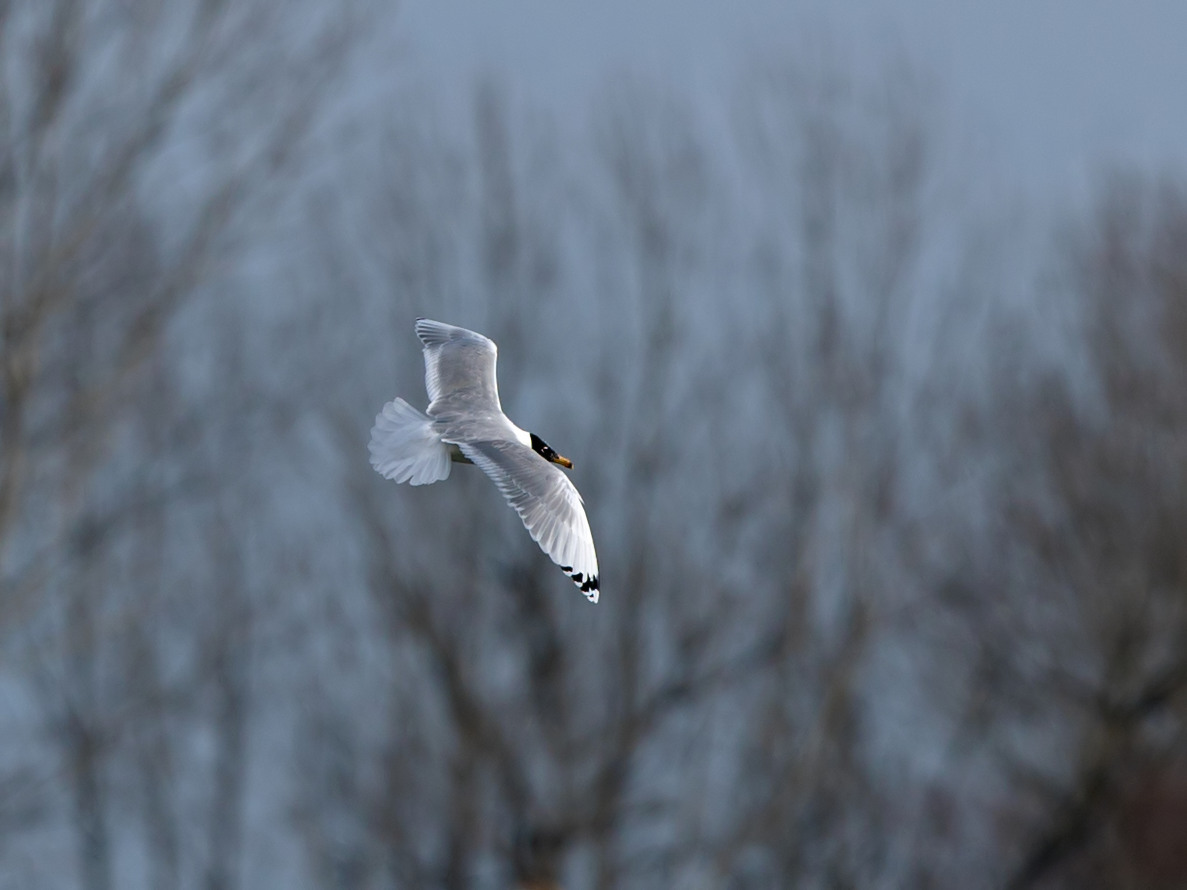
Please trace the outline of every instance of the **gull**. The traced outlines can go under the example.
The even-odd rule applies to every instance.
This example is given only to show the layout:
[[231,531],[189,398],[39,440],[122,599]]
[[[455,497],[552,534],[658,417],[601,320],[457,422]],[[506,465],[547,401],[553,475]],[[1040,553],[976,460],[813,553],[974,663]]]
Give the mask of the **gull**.
[[498,395],[496,372],[497,348],[493,341],[474,331],[419,317],[414,329],[423,346],[429,404],[425,414],[398,397],[385,404],[375,420],[369,444],[371,466],[384,477],[416,486],[447,479],[453,462],[475,464],[487,474],[518,514],[533,540],[559,566],[593,604],[599,600],[599,574],[593,538],[580,494],[559,466],[572,469],[572,462],[554,451],[541,438],[518,427],[503,413]]

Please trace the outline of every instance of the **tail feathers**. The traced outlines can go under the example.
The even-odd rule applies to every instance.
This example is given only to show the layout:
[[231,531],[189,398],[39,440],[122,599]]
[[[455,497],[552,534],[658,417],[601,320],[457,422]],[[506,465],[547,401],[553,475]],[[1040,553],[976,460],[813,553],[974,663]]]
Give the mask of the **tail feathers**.
[[415,485],[429,484],[447,478],[450,472],[450,457],[449,446],[442,442],[434,432],[431,419],[399,397],[383,406],[371,431],[369,447],[371,466],[386,478]]

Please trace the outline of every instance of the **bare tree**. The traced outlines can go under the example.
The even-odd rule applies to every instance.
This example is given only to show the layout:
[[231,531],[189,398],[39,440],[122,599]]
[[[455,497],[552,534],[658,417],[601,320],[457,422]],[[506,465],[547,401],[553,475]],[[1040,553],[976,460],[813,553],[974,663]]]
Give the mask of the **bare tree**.
[[1171,783],[1181,769],[1187,667],[1181,649],[1187,622],[1187,569],[1181,544],[1186,529],[1184,461],[1187,425],[1187,366],[1184,362],[1187,202],[1180,187],[1119,176],[1112,181],[1094,218],[1066,239],[1063,259],[1079,361],[1076,374],[1050,373],[1040,386],[1010,394],[1009,433],[1028,458],[1028,469],[1008,490],[1007,508],[1033,570],[1030,589],[1017,592],[1018,626],[1042,637],[1051,655],[1016,678],[1031,685],[1029,691],[1014,690],[1028,708],[1023,721],[1059,718],[1064,729],[1051,740],[1066,753],[1019,770],[1019,783],[1035,800],[1034,830],[1022,843],[1010,886],[1111,886],[1133,882],[1143,886],[1170,886],[1184,879],[1184,871],[1158,874],[1151,869],[1161,854],[1152,846],[1144,854],[1124,837],[1121,821],[1150,781]]
[[[242,254],[245,226],[278,197],[277,175],[295,170],[312,118],[342,54],[344,24],[310,20],[307,29],[293,29],[271,4],[107,2],[103,0],[54,0],[0,5],[0,300],[0,623],[7,669],[36,688],[43,737],[59,764],[35,767],[61,777],[71,799],[80,886],[99,888],[125,885],[116,862],[113,816],[124,804],[121,751],[140,750],[149,854],[158,886],[178,886],[183,853],[170,773],[178,698],[193,694],[212,675],[225,692],[217,731],[226,742],[211,807],[210,887],[231,887],[240,830],[243,708],[233,667],[243,641],[222,629],[213,640],[223,657],[184,681],[166,666],[171,640],[163,589],[179,584],[169,527],[176,518],[163,505],[202,486],[221,486],[221,468],[200,465],[201,438],[194,435],[191,377],[161,356],[175,344],[215,283]],[[234,573],[218,540],[238,533],[216,525],[209,556]],[[243,579],[222,576],[221,589],[239,589]]]

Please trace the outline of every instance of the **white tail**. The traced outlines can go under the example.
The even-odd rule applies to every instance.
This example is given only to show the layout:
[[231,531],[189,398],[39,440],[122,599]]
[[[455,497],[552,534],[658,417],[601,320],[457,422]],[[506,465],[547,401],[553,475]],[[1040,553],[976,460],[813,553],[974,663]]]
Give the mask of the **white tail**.
[[447,478],[451,470],[449,446],[440,440],[433,430],[431,419],[399,397],[383,406],[371,431],[369,449],[373,468],[386,478],[415,485],[429,484]]

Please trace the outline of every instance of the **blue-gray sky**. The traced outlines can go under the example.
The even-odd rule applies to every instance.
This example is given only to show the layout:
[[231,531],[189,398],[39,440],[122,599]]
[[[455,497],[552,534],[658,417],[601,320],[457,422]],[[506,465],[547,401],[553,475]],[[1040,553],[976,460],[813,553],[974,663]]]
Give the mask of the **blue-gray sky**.
[[502,0],[492,3],[457,0],[406,0],[400,15],[400,30],[422,70],[447,91],[476,71],[497,71],[520,93],[562,108],[579,108],[607,74],[625,69],[712,90],[757,51],[801,47],[824,34],[848,64],[860,67],[900,50],[936,77],[952,124],[981,148],[995,169],[1024,189],[1076,191],[1108,162],[1131,161],[1156,169],[1187,167],[1187,3],[1175,0],[1007,0],[990,3],[961,0],[861,0],[827,3],[816,0],[601,0]]

